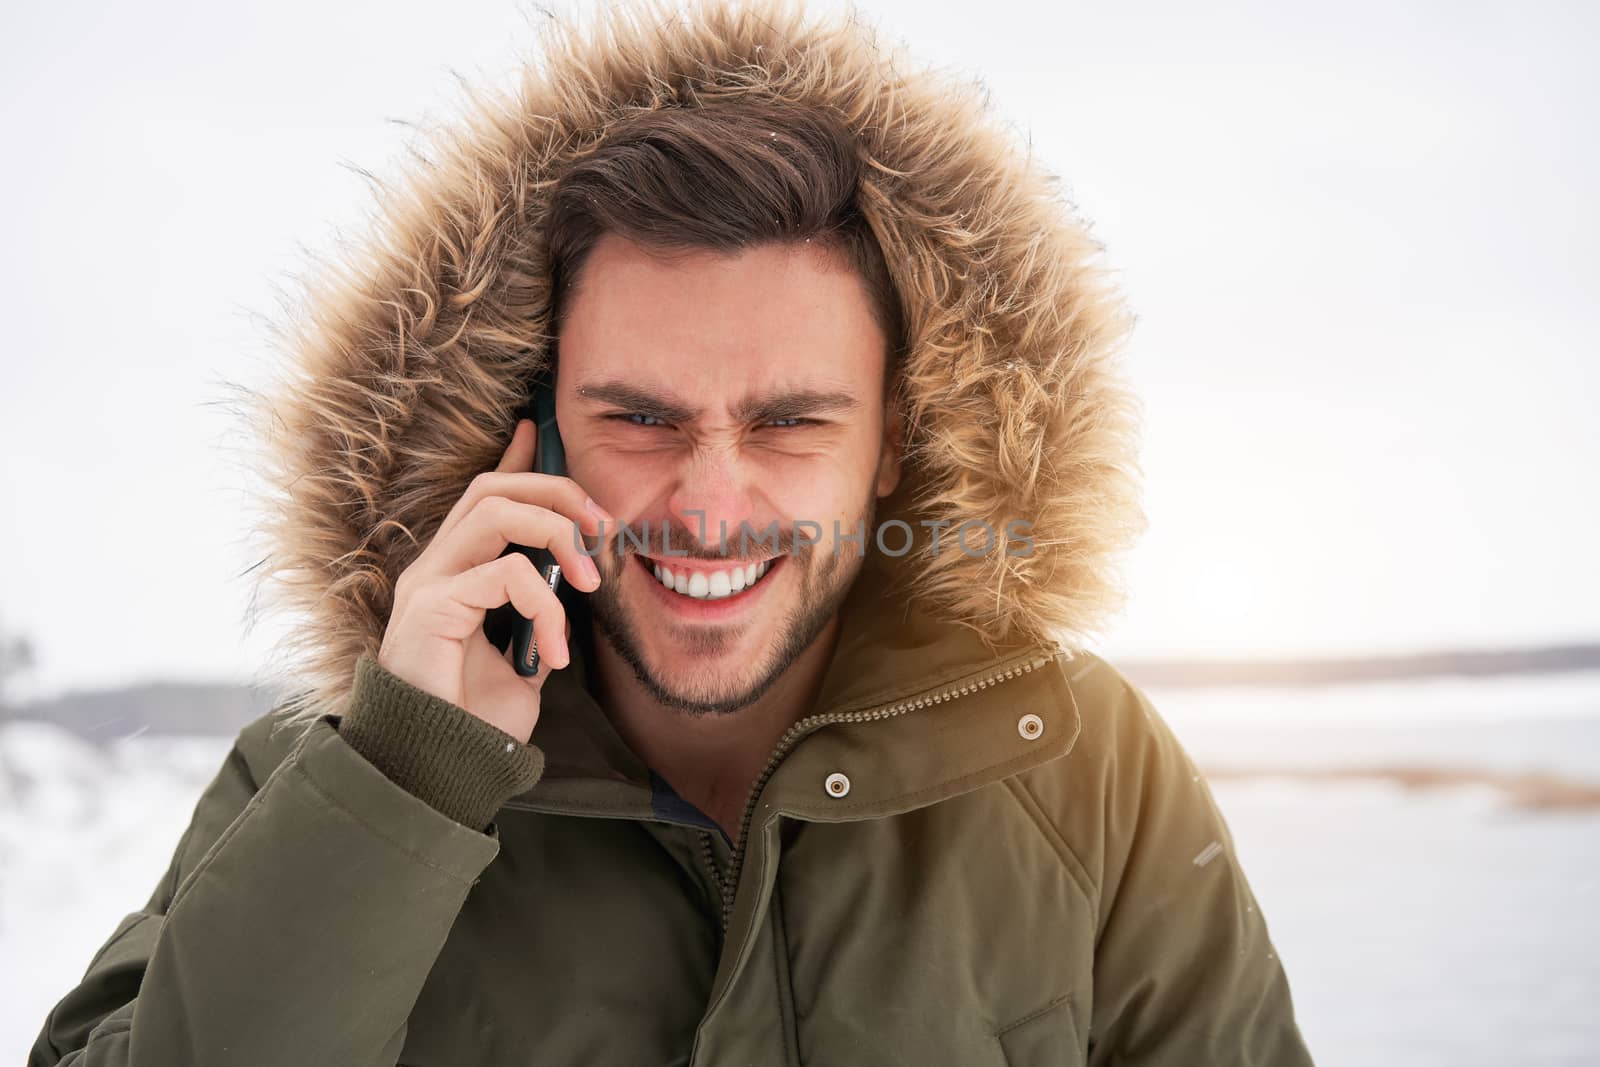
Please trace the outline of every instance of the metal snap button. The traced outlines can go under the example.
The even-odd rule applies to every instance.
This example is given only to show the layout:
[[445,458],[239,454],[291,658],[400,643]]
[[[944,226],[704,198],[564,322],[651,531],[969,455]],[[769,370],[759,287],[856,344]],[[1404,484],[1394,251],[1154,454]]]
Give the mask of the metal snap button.
[[1033,740],[1038,738],[1042,735],[1043,727],[1043,721],[1038,715],[1030,713],[1023,716],[1018,720],[1017,728],[1020,736],[1027,740]]
[[825,790],[830,796],[841,797],[847,794],[850,788],[850,781],[844,773],[834,772],[828,776],[825,782]]

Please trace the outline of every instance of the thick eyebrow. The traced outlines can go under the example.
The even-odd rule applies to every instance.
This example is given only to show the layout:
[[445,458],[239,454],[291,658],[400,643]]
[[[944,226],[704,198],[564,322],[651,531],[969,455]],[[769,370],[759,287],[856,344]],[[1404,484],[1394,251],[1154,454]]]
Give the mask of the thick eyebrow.
[[[859,407],[859,401],[849,392],[808,389],[790,389],[747,397],[735,405],[733,415],[737,421],[759,421],[833,413],[847,413]],[[691,422],[701,414],[701,410],[685,401],[654,390],[642,388],[628,381],[613,380],[580,384],[577,389],[578,396],[588,402],[610,403],[629,411],[670,422]]]
[[576,391],[580,399],[595,404],[609,403],[631,412],[671,422],[690,421],[698,414],[696,410],[677,400],[653,390],[644,389],[626,381],[615,380],[579,384]]
[[848,413],[858,408],[858,400],[848,392],[802,389],[777,391],[764,395],[748,397],[736,404],[733,413],[736,421],[764,421],[773,419],[801,417],[811,415]]

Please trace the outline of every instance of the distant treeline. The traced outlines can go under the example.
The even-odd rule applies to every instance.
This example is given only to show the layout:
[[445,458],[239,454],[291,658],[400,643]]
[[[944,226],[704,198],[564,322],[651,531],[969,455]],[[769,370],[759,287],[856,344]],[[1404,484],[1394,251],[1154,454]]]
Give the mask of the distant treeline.
[[241,727],[272,708],[274,702],[266,691],[243,685],[174,682],[69,692],[53,698],[31,702],[0,712],[7,719],[53,722],[88,740],[109,742],[139,734],[236,734]]
[[1386,656],[1284,660],[1130,660],[1116,663],[1138,685],[1168,687],[1226,686],[1290,686],[1372,682],[1446,676],[1481,676],[1554,673],[1600,669],[1600,644],[1576,644],[1514,649],[1480,650],[1453,650]]
[[[1491,651],[1447,651],[1399,656],[1271,661],[1247,660],[1114,660],[1115,665],[1138,685],[1155,687],[1327,685],[1444,676],[1482,676],[1600,670],[1600,643]],[[0,711],[0,719],[50,721],[84,738],[109,742],[137,734],[231,734],[272,707],[275,699],[266,691],[247,686],[173,682],[67,693]]]

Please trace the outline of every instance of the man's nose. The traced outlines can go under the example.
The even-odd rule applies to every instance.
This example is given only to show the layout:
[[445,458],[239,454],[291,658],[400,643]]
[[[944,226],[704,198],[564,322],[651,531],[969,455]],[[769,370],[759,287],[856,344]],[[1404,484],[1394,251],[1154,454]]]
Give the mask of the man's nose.
[[685,459],[667,504],[675,522],[681,523],[706,549],[738,555],[740,523],[753,521],[752,507],[754,494],[748,466],[740,463],[737,455],[729,449],[698,449]]

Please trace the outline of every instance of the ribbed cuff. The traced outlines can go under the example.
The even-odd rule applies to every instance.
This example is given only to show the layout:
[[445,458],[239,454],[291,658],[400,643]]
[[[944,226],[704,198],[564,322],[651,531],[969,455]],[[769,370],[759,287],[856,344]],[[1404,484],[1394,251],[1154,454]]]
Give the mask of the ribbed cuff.
[[339,735],[355,750],[397,784],[441,812],[474,829],[484,831],[504,802],[533,786],[543,774],[545,761],[541,748],[527,744],[448,701],[415,687],[381,666],[369,653],[359,658],[351,698],[338,726]]

